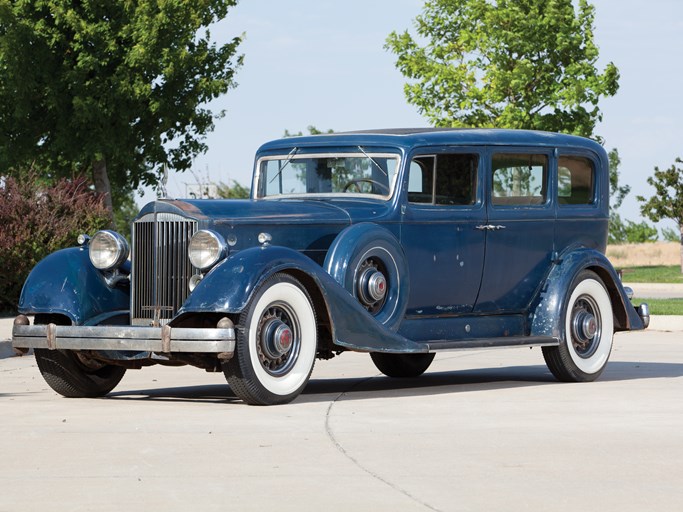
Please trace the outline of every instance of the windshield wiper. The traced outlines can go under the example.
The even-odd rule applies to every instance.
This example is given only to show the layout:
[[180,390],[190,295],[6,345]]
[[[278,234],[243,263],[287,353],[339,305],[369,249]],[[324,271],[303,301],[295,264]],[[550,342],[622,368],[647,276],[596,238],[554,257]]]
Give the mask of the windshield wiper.
[[388,174],[387,173],[371,156],[366,153],[362,146],[359,145],[358,148],[363,154],[366,157],[388,178]]
[[278,171],[268,183],[272,183],[277,177],[279,177],[282,172],[287,166],[293,158],[298,151],[299,147],[294,147],[289,153],[286,158],[284,163],[280,168]]

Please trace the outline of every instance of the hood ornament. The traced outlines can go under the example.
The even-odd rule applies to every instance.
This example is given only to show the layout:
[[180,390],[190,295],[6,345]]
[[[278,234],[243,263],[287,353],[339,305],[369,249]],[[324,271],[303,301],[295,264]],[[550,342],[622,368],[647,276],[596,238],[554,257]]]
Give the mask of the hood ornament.
[[168,177],[168,171],[167,166],[164,162],[163,167],[163,171],[159,181],[157,185],[157,198],[162,199],[168,199],[167,187]]

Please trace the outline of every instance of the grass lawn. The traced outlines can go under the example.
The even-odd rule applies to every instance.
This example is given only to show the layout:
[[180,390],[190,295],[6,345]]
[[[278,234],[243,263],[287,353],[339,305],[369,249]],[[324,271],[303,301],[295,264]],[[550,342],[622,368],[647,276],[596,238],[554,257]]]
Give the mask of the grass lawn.
[[632,302],[634,305],[638,305],[643,302],[647,303],[650,306],[650,315],[683,315],[683,299],[679,298],[669,299],[658,299],[638,298],[634,298]]
[[623,281],[630,283],[683,283],[683,275],[678,264],[673,266],[643,266],[623,269]]

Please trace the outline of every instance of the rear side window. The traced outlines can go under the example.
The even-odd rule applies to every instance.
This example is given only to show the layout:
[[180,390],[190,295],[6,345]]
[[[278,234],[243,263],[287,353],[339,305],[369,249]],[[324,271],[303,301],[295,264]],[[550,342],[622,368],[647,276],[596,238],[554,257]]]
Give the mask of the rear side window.
[[492,156],[492,204],[497,205],[536,205],[545,204],[547,197],[548,169],[548,159],[547,155],[531,154],[499,153]]
[[412,160],[409,172],[409,183],[408,198],[410,203],[417,203],[441,205],[471,205],[476,203],[476,183],[479,158],[477,154],[442,154],[416,157]]
[[558,197],[560,205],[585,205],[594,203],[595,191],[595,173],[593,161],[585,157],[575,156],[560,156],[558,163]]

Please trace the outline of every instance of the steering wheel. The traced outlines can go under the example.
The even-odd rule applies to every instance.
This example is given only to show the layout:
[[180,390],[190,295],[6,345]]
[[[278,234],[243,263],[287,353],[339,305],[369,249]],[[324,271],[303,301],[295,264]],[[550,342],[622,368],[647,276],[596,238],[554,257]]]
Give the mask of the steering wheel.
[[356,179],[352,179],[347,182],[343,188],[343,192],[349,192],[350,187],[355,187],[358,193],[362,193],[360,183],[366,183],[375,186],[382,191],[387,194],[389,193],[389,187],[377,181],[370,178],[358,178]]

